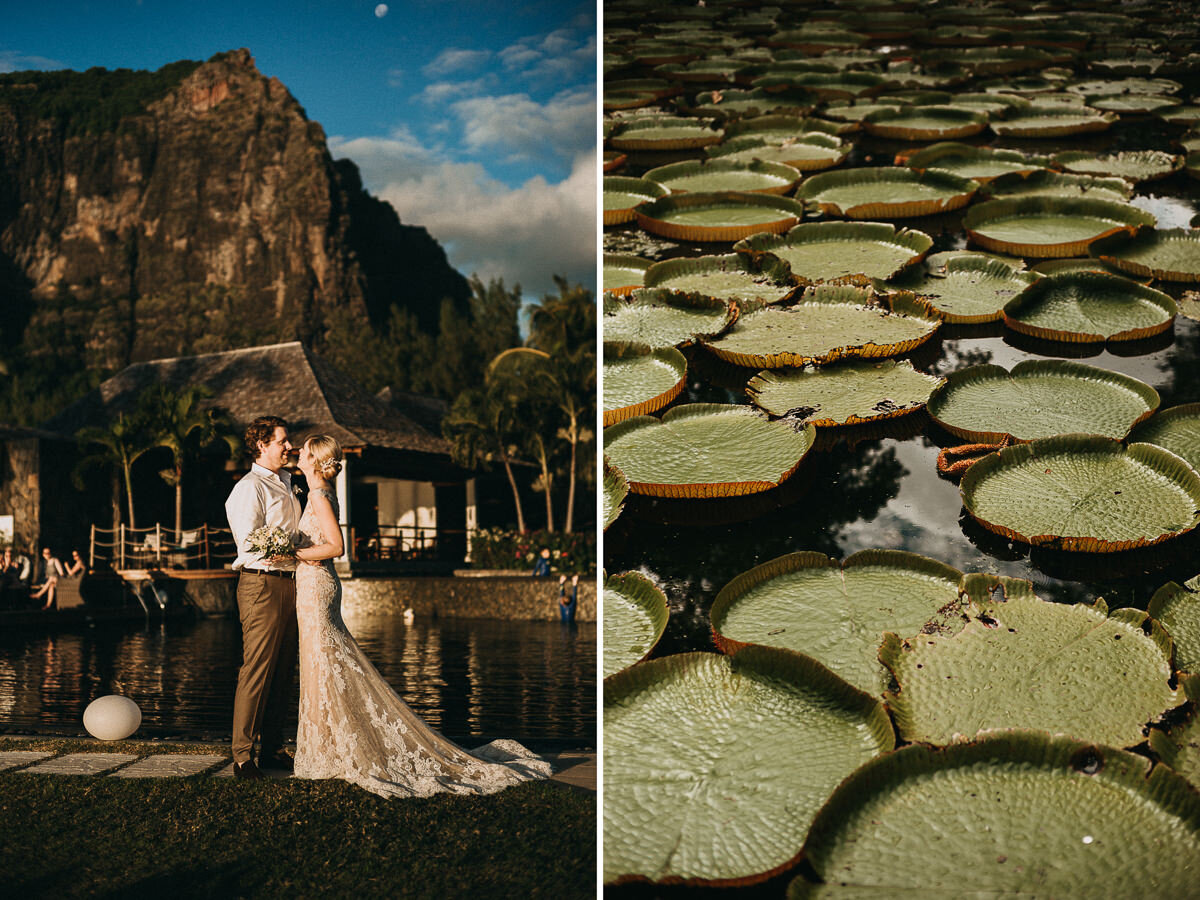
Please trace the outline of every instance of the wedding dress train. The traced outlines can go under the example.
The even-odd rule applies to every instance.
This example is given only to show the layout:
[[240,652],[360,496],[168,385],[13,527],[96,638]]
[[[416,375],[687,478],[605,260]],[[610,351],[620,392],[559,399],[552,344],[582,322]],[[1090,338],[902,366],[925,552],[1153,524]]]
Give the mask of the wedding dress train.
[[[420,720],[371,664],[345,626],[341,614],[341,584],[329,559],[317,566],[301,563],[297,568],[296,611],[299,631],[300,697],[295,776],[313,779],[340,778],[381,796],[424,797],[441,792],[465,794],[491,793],[521,781],[549,777],[552,766],[514,741],[498,740],[469,752],[447,740]],[[310,501],[299,522],[301,537],[311,545],[325,543]],[[330,500],[337,517],[337,500],[328,491],[319,491]]]

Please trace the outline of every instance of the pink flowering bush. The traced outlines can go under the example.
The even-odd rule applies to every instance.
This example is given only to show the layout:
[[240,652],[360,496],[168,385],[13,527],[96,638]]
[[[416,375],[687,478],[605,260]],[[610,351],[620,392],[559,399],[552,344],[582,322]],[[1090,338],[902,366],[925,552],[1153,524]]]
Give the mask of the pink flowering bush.
[[596,541],[594,532],[551,532],[542,531],[519,533],[496,528],[473,531],[471,538],[471,567],[478,569],[513,569],[531,572],[544,547],[551,550],[550,567],[552,574],[585,574],[595,571]]

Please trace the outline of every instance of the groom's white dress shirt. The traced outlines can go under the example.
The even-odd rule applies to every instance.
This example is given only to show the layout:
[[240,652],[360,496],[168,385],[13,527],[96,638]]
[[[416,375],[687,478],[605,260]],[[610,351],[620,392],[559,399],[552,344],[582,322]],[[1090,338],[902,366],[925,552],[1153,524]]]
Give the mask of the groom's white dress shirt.
[[239,552],[231,567],[236,571],[243,568],[260,569],[294,570],[296,561],[292,560],[277,565],[248,549],[246,544],[249,534],[261,526],[281,527],[295,539],[299,529],[300,503],[293,491],[290,473],[282,470],[277,474],[254,462],[250,471],[237,482],[225,504],[228,521]]

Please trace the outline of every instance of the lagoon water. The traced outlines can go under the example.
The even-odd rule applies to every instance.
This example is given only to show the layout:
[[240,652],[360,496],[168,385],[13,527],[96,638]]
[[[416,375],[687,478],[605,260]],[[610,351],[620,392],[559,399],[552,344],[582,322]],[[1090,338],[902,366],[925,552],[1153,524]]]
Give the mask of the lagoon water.
[[[469,747],[499,737],[515,738],[538,750],[595,746],[596,629],[593,622],[567,626],[560,623],[466,619],[419,620],[408,626],[397,616],[347,616],[347,624],[369,657],[400,695],[429,725]],[[107,625],[49,633],[31,630],[11,631],[0,638],[0,732],[83,735],[82,712],[90,700],[109,693],[124,694],[139,704],[143,717],[138,737],[228,740],[241,646],[240,625],[234,618]],[[291,706],[285,732],[294,737],[297,710]]]

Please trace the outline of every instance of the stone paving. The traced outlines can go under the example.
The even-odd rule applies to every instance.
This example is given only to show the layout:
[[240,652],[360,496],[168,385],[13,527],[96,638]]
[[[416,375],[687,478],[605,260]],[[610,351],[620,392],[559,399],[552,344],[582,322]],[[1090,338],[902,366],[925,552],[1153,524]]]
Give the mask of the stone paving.
[[0,772],[18,766],[23,766],[35,761],[47,758],[53,754],[43,751],[2,751],[0,755]]
[[165,777],[197,775],[229,759],[225,755],[211,754],[160,754],[147,756],[132,764],[113,773],[113,777],[133,778],[138,777]]
[[136,754],[113,753],[73,753],[54,758],[22,770],[22,773],[69,775],[94,775],[103,773],[116,767],[133,761],[138,758]]

